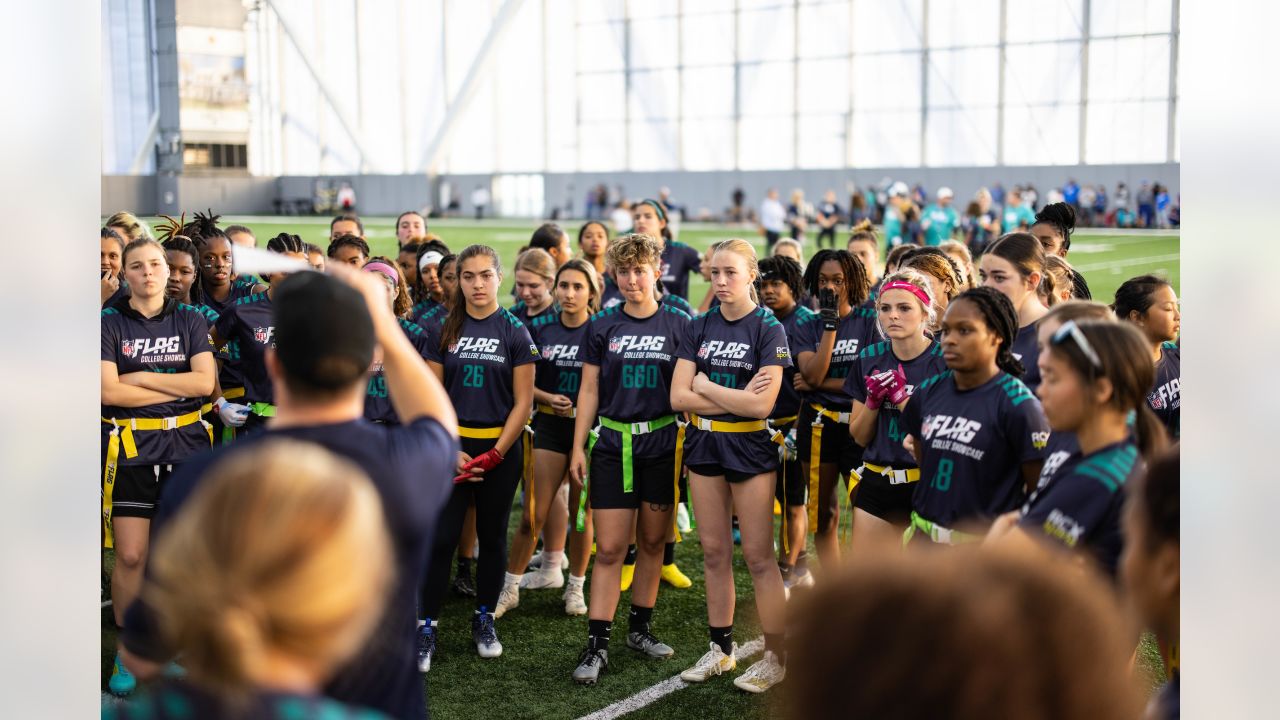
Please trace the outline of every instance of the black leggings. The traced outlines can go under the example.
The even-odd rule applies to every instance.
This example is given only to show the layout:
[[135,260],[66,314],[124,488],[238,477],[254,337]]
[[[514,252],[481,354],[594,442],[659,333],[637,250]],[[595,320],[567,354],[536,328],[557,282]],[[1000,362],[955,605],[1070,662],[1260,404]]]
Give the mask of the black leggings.
[[[465,482],[455,485],[438,521],[434,543],[421,596],[422,616],[437,619],[449,579],[453,556],[457,547],[466,512],[473,496],[476,509],[476,528],[480,551],[476,570],[477,588],[477,607],[484,606],[490,613],[494,610],[501,590],[507,565],[508,543],[508,525],[513,499],[523,468],[522,450],[525,439],[523,434],[509,450],[499,466],[485,473],[485,480],[478,482]],[[495,446],[496,439],[461,439],[462,450],[474,458]]]

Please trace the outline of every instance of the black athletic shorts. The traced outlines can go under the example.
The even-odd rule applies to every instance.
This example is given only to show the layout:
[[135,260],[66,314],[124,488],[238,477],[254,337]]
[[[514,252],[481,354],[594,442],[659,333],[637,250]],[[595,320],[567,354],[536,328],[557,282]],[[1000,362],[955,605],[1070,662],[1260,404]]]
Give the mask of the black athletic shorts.
[[912,507],[912,497],[916,486],[916,482],[892,484],[889,478],[875,471],[863,468],[857,487],[853,506],[876,517],[895,524],[904,525],[910,522],[910,514]]
[[730,469],[714,463],[703,463],[705,464],[687,465],[689,471],[704,476],[710,477],[723,476],[727,482],[732,483],[744,482],[762,473],[754,472],[743,472]]
[[[824,416],[823,421],[820,454],[820,463],[825,464],[836,464],[841,474],[846,474],[861,465],[863,448],[855,442],[850,434],[848,423],[843,424]],[[797,424],[797,441],[798,459],[804,463],[809,463],[812,444],[813,428],[812,423],[818,412],[807,403],[803,403]]]
[[775,489],[775,499],[781,504],[788,507],[805,506],[806,502],[808,485],[807,479],[802,472],[801,465],[798,458],[794,460],[784,461],[780,466],[777,472],[777,481]]
[[575,419],[571,417],[561,417],[538,412],[533,419],[532,427],[534,431],[533,446],[534,450],[546,450],[566,455],[571,455],[575,425]]
[[597,449],[591,455],[588,481],[590,506],[594,509],[639,509],[642,503],[671,506],[675,500],[675,471],[674,456],[652,457],[633,457],[633,492],[627,494],[624,490],[621,455]]
[[116,478],[111,489],[112,517],[135,517],[149,519],[154,516],[156,503],[164,485],[173,472],[175,465],[128,465],[117,467]]

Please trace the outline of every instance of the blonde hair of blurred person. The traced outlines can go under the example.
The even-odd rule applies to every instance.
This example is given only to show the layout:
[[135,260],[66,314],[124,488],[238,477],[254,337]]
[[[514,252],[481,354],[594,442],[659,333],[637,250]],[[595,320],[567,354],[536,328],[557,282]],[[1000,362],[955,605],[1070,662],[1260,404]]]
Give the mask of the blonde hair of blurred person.
[[312,695],[365,641],[382,613],[392,578],[392,550],[379,497],[367,475],[356,466],[311,443],[270,439],[257,448],[233,455],[215,467],[215,481],[202,484],[182,512],[181,521],[171,524],[161,535],[154,554],[150,581],[143,592],[157,613],[163,634],[181,653],[191,684],[210,693],[210,701],[244,705],[264,691]]
[[771,256],[785,256],[796,260],[802,267],[806,266],[803,257],[802,246],[800,242],[791,238],[781,238],[774,246],[771,252]]
[[114,214],[107,219],[103,226],[113,229],[122,236],[126,244],[139,239],[152,239],[152,234],[149,227],[141,221],[132,213],[122,211]]
[[971,252],[963,242],[956,240],[945,240],[938,247],[954,260],[961,270],[963,275],[961,279],[963,287],[961,289],[969,289],[977,286],[976,273]]

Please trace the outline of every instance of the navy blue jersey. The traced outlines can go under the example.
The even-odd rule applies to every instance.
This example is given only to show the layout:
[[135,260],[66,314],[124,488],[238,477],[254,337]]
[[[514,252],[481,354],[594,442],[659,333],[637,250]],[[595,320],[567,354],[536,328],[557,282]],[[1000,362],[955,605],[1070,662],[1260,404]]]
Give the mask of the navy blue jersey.
[[420,321],[423,316],[430,312],[435,308],[443,306],[429,297],[413,305],[407,320],[416,324],[421,324]]
[[1020,361],[1024,368],[1024,372],[1020,379],[1034,394],[1042,380],[1038,366],[1039,349],[1038,340],[1038,323],[1033,323],[1019,329],[1012,344],[1011,351],[1014,357]]
[[[388,393],[382,360],[375,360],[371,367],[367,384],[364,409],[364,417],[369,420],[395,424],[400,422]],[[420,326],[403,319],[399,319],[400,326],[418,353],[425,359],[428,355],[429,336]]]
[[[608,280],[602,294],[602,309],[609,309],[623,304],[625,299],[617,285]],[[659,304],[670,306],[680,310],[691,316],[696,314],[692,305],[685,298],[666,291],[659,299]]]
[[442,329],[449,312],[447,308],[441,304],[436,304],[424,312],[415,319],[410,320],[425,330],[434,328],[438,330]]
[[210,307],[220,315],[225,314],[227,310],[239,300],[252,295],[255,284],[238,279],[232,282],[230,292],[225,301],[220,302],[215,299],[208,289],[202,286],[199,296],[192,295],[192,302],[196,305],[204,305]]
[[458,415],[459,423],[465,426],[483,428],[504,426],[514,406],[514,368],[538,361],[539,354],[526,327],[508,310],[500,307],[486,318],[477,320],[465,313],[459,337],[445,349],[440,348],[440,330],[434,326],[427,328],[430,338],[427,359],[443,365],[445,387]]
[[1019,507],[1023,494],[1022,463],[1043,459],[1050,431],[1038,400],[1019,380],[1001,371],[981,386],[960,392],[956,387],[952,370],[923,381],[903,410],[902,421],[905,431],[914,437],[922,451],[921,476],[913,495],[913,509],[926,519],[950,528],[967,521],[991,521],[998,515]]
[[[123,297],[112,306],[101,311],[101,360],[115,364],[120,376],[136,372],[179,373],[191,371],[191,359],[201,353],[213,353],[207,318],[195,308],[167,298],[159,314],[152,318],[144,317],[130,306],[128,297]],[[166,464],[182,460],[201,450],[207,450],[210,443],[208,432],[200,422],[165,431],[141,431],[133,433],[138,453],[135,458],[127,458],[123,452],[119,458],[119,465]],[[207,398],[193,397],[140,407],[101,406],[101,417],[111,419],[176,417],[200,410]],[[101,423],[104,447],[113,426]]]
[[123,298],[128,299],[132,293],[122,278],[119,287],[113,293],[101,306],[104,309],[113,306]]
[[[794,378],[799,369],[793,364],[784,367],[783,380],[774,408],[770,415],[771,418],[784,418],[798,415],[801,404],[800,392],[794,388]],[[797,326],[801,321],[816,315],[813,311],[802,305],[797,304],[794,310],[786,316],[779,319],[787,338],[789,348],[794,347]]]
[[577,327],[568,327],[562,322],[561,312],[539,314],[530,326],[530,333],[540,355],[536,369],[535,386],[546,393],[567,396],[576,407],[581,378],[584,352],[582,347],[586,340],[590,320]]
[[603,284],[601,300],[601,305],[602,309],[607,309],[624,302],[625,300],[618,286],[611,275],[606,272],[603,276]]
[[877,301],[880,290],[885,278],[880,278],[870,288],[867,301],[860,306],[866,308],[873,310],[877,310]]
[[668,239],[665,243],[661,256],[661,279],[667,291],[682,298],[687,300],[689,283],[689,273],[701,273],[701,256],[697,250],[686,244]]
[[[947,371],[940,344],[934,341],[918,357],[905,361],[897,358],[888,340],[867,347],[860,353],[853,369],[845,380],[844,389],[853,401],[866,403],[866,377],[902,366],[907,379],[907,392],[910,397],[925,380]],[[916,467],[915,457],[901,444],[906,434],[903,428],[901,412],[887,401],[879,409],[874,437],[864,451],[864,462],[901,469]]]
[[[362,419],[316,426],[273,428],[238,439],[235,444],[195,456],[170,478],[161,496],[150,528],[159,534],[169,522],[176,521],[183,506],[204,480],[217,478],[206,473],[215,462],[236,453],[245,452],[263,442],[279,438],[314,443],[356,464],[368,475],[378,493],[394,551],[394,584],[388,594],[388,607],[357,655],[337,670],[323,692],[329,698],[374,709],[403,720],[426,718],[422,674],[417,670],[414,631],[418,594],[440,511],[450,494],[459,444],[436,420],[421,418],[404,426],[379,426]],[[141,599],[127,609],[121,640],[130,651],[152,660],[165,661],[169,656],[155,616]]]
[[558,305],[554,301],[537,314],[531,315],[528,307],[523,301],[519,301],[510,308],[510,312],[518,319],[528,327],[534,319],[550,314],[559,314]]
[[[836,332],[836,338],[826,377],[844,380],[850,373],[856,362],[859,352],[868,345],[879,340],[879,335],[876,326],[876,311],[860,307],[854,309],[839,322]],[[818,312],[797,322],[796,335],[792,343],[792,350],[798,355],[804,352],[816,352],[823,333],[823,324]],[[834,410],[849,410],[852,401],[846,391],[814,390],[807,393],[807,399]]]
[[[670,391],[677,351],[684,336],[685,328],[692,320],[688,314],[671,306],[660,304],[656,312],[646,318],[635,318],[626,313],[622,304],[594,314],[588,324],[583,362],[598,366],[598,415],[620,422],[635,422],[656,419],[673,414],[670,402]],[[670,455],[674,448],[676,429],[674,424],[657,431],[633,437],[633,455],[645,457]],[[596,449],[620,451],[620,433],[602,427]]]
[[265,357],[267,348],[275,346],[273,305],[268,292],[242,297],[226,311],[221,314],[215,326],[218,342],[235,343],[234,347],[225,348],[231,363],[238,371],[245,389],[244,399],[239,401],[245,404],[255,402],[274,403],[274,391],[266,370]]
[[1024,515],[1029,509],[1031,504],[1063,465],[1072,460],[1078,458],[1081,453],[1077,435],[1070,431],[1053,431],[1050,436],[1045,449],[1045,459],[1037,482],[1037,486],[1022,508]]
[[1172,342],[1163,342],[1161,348],[1161,359],[1156,365],[1156,377],[1152,391],[1148,394],[1148,404],[1164,425],[1172,441],[1176,441],[1180,436],[1180,347]]
[[1107,572],[1114,575],[1123,545],[1121,518],[1128,482],[1144,469],[1136,445],[1127,439],[1086,455],[1075,455],[1060,465],[1046,484],[1024,510],[1019,525],[1033,534],[1041,534],[1070,548],[1089,552]]

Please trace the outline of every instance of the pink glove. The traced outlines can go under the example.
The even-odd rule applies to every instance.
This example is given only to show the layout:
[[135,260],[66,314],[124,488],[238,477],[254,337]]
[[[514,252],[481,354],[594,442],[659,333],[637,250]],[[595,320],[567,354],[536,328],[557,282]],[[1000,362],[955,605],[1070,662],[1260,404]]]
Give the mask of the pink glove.
[[874,373],[864,378],[866,393],[865,406],[871,410],[879,410],[883,404],[889,390],[885,383],[884,373]]
[[899,406],[909,398],[905,373],[900,363],[896,369],[891,371],[886,386],[886,399],[895,406]]
[[493,448],[475,457],[463,466],[464,473],[454,478],[454,483],[460,483],[468,480],[474,475],[474,471],[484,472],[497,467],[504,460],[504,456],[494,448]]

